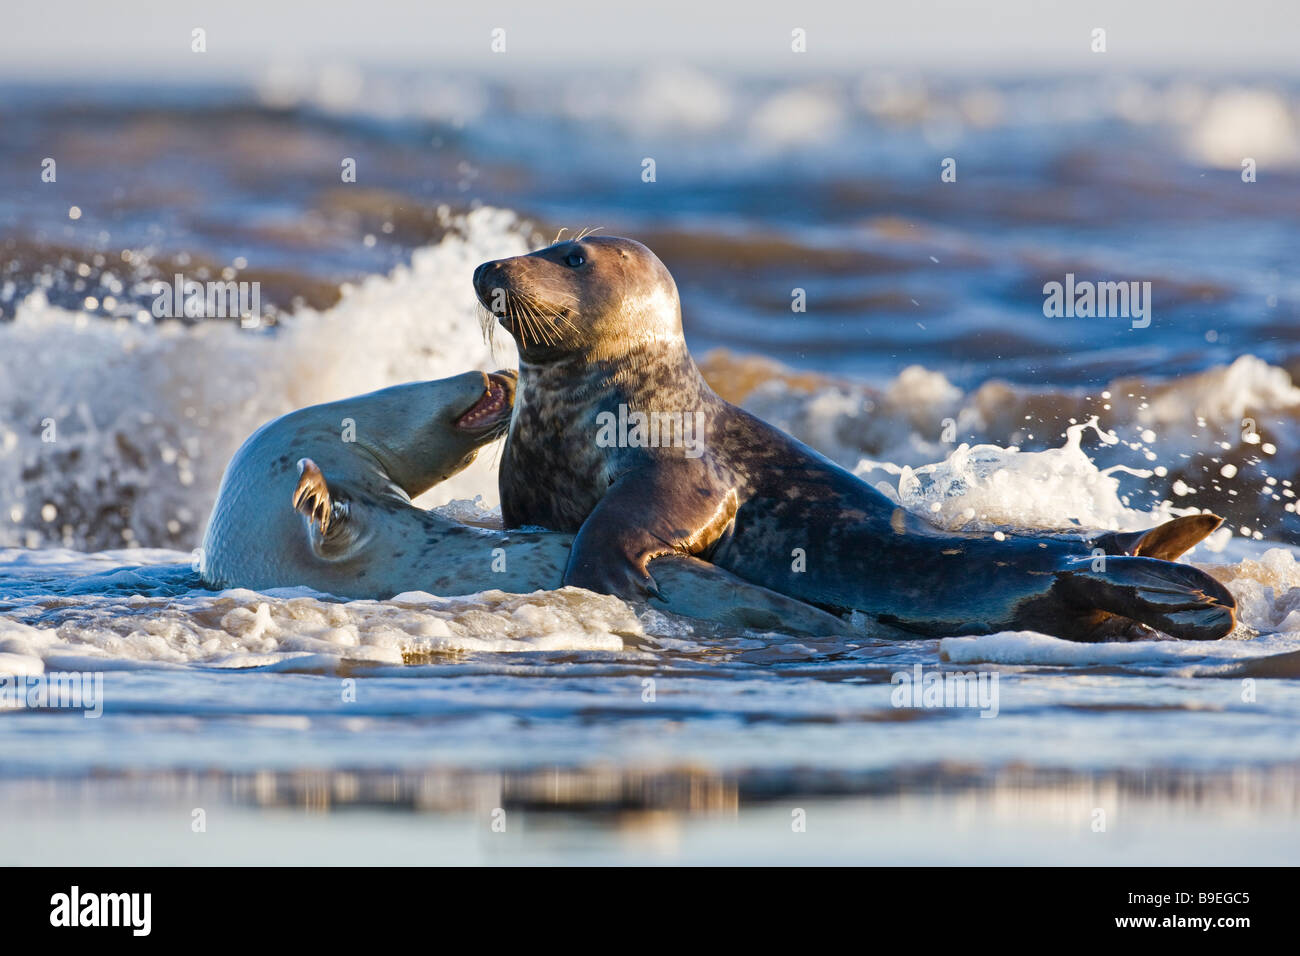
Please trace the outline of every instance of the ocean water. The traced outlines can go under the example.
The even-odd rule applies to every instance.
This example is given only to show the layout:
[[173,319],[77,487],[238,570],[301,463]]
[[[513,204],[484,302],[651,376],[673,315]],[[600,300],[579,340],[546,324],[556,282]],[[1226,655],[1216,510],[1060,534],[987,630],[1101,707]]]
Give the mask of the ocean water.
[[[0,94],[0,673],[10,681],[69,672],[101,675],[94,706],[0,710],[0,860],[106,861],[130,847],[140,861],[337,860],[320,842],[335,837],[366,862],[763,862],[1293,862],[1300,843],[1300,521],[1296,509],[1300,438],[1300,125],[1295,82],[1278,77],[964,80],[869,74],[755,78],[684,67],[602,76],[491,77],[272,71],[243,87],[157,89],[8,86]],[[1241,625],[1228,640],[1077,645],[1029,632],[890,644],[864,625],[852,639],[729,630],[569,589],[532,595],[408,593],[388,602],[344,602],[306,590],[205,592],[189,567],[226,461],[253,428],[290,409],[406,381],[513,363],[507,337],[484,341],[469,280],[473,266],[588,226],[645,240],[679,280],[687,337],[714,388],[878,484],[904,506],[949,527],[1139,528],[1208,508],[1226,525],[1187,555],[1237,595]],[[261,282],[261,323],[153,317],[154,282],[176,275]],[[1151,319],[1046,317],[1043,283],[1078,279],[1151,282]],[[490,451],[420,503],[490,520],[495,507],[495,454]],[[919,679],[976,674],[974,706],[931,706],[900,694]],[[57,180],[41,182],[42,158],[57,160]],[[1256,182],[1242,182],[1242,157],[1257,161]],[[957,181],[940,181],[943,159],[956,159]]]

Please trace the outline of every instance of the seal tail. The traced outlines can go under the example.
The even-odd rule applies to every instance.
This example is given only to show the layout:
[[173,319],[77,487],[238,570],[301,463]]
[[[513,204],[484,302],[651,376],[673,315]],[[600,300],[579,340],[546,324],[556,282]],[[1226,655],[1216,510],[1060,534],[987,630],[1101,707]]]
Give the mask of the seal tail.
[[1213,514],[1205,513],[1175,518],[1147,531],[1126,533],[1110,532],[1100,536],[1092,543],[1108,554],[1149,557],[1173,561],[1218,528],[1223,522],[1222,518]]
[[1104,570],[1087,561],[1059,578],[1065,599],[1081,608],[1107,615],[1116,615],[1159,630],[1176,638],[1187,640],[1212,640],[1227,636],[1235,626],[1236,599],[1221,583],[1197,568],[1154,558],[1121,556],[1105,559]]

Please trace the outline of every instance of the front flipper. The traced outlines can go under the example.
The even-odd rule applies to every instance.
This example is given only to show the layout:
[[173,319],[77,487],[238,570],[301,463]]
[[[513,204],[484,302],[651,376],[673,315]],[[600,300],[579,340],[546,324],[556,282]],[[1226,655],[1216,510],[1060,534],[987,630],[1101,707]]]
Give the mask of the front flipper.
[[300,478],[292,498],[293,507],[303,515],[307,522],[307,531],[312,550],[320,557],[327,560],[341,560],[354,552],[362,537],[360,522],[356,518],[352,504],[343,493],[332,490],[320,469],[309,457],[298,460]]
[[1091,544],[1108,554],[1150,557],[1173,561],[1218,528],[1223,522],[1222,518],[1216,515],[1206,513],[1178,517],[1146,531],[1125,533],[1117,532],[1107,532],[1094,539]]
[[856,633],[843,619],[800,601],[742,580],[719,567],[692,557],[673,555],[654,559],[650,566],[661,592],[650,603],[676,614],[715,621],[731,626],[759,630],[771,630],[815,636],[850,635]]
[[612,484],[575,536],[563,583],[636,601],[659,593],[647,566],[652,558],[668,554],[703,555],[730,529],[738,506],[736,490],[724,484],[707,458],[666,460],[624,474]]

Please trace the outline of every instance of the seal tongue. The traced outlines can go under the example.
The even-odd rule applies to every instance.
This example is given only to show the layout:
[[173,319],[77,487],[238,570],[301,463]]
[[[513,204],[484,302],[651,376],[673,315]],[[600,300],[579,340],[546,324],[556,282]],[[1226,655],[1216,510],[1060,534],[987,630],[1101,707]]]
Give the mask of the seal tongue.
[[494,377],[489,377],[489,384],[484,396],[453,422],[457,428],[476,430],[495,424],[510,410],[510,401],[505,386]]

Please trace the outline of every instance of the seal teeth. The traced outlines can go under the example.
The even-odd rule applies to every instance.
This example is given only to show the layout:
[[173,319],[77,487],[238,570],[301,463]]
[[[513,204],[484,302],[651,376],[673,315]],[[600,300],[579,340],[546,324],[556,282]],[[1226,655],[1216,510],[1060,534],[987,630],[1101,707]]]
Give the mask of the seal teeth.
[[472,427],[495,418],[499,416],[506,406],[506,398],[505,389],[495,381],[491,381],[484,396],[456,420],[456,425],[463,427]]

